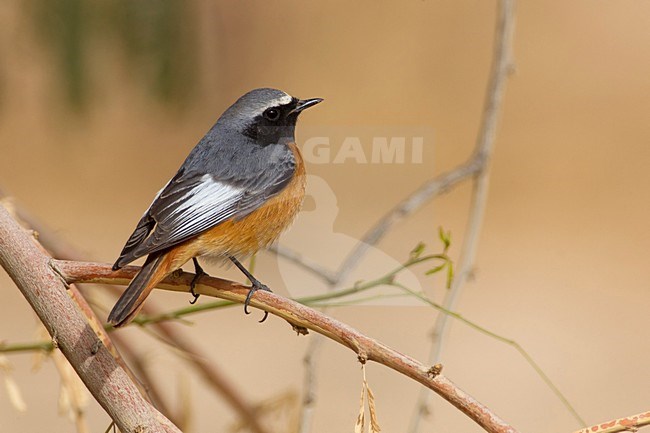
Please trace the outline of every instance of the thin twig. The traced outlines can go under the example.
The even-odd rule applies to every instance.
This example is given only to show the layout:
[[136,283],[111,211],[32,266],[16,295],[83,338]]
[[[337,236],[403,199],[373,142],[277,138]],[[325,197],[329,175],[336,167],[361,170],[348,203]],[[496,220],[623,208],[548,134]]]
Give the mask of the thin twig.
[[13,344],[9,344],[5,342],[0,342],[0,353],[9,353],[32,352],[37,351],[50,352],[55,348],[51,341],[40,341],[42,342],[19,343]]
[[575,433],[607,433],[630,432],[636,432],[639,428],[650,425],[650,410],[635,415],[605,422],[576,431]]
[[[251,299],[251,305],[282,318],[295,325],[310,329],[353,350],[361,362],[372,361],[382,364],[430,388],[473,420],[488,432],[517,432],[514,428],[506,423],[486,407],[461,390],[441,374],[434,374],[432,369],[407,356],[402,354],[346,325],[311,308],[269,292],[259,292]],[[138,271],[139,267],[129,266],[117,271],[112,271],[110,265],[95,263],[63,261],[56,261],[57,266],[65,276],[67,283],[128,284]],[[210,277],[203,277],[195,289],[197,293],[243,303],[250,288],[234,282]],[[180,273],[169,276],[157,287],[167,290],[187,292],[194,275],[189,273]]]
[[280,244],[274,244],[269,249],[269,250],[290,261],[302,268],[310,272],[314,275],[322,279],[330,285],[335,285],[337,282],[338,275],[334,272],[326,268],[318,263],[291,249]]
[[180,432],[173,424],[144,399],[136,386],[97,336],[85,317],[68,294],[67,284],[55,270],[51,258],[45,254],[9,214],[4,207],[0,205],[0,264],[14,281],[43,323],[56,345],[68,360],[93,396],[115,422],[122,431]]

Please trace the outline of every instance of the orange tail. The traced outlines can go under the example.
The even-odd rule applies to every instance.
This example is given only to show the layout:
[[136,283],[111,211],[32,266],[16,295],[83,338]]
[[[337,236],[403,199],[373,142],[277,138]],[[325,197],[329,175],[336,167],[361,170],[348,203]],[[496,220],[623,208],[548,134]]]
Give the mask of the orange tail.
[[141,269],[118,300],[110,313],[107,321],[115,327],[120,327],[130,323],[141,309],[145,300],[155,286],[171,272],[170,268],[173,260],[169,260],[169,254],[161,253],[154,253],[149,255]]

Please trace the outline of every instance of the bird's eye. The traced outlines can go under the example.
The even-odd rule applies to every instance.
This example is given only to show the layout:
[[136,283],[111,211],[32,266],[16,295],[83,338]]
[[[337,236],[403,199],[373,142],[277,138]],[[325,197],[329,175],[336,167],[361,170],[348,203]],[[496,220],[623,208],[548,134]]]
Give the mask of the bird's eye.
[[265,111],[264,111],[263,115],[267,120],[272,121],[277,121],[280,117],[280,112],[278,109],[274,108],[270,108]]

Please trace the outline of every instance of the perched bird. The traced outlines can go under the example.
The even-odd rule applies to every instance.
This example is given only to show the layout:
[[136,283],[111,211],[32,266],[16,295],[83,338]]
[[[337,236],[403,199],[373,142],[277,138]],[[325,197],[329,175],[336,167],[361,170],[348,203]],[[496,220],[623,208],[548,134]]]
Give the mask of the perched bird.
[[297,118],[302,111],[321,102],[320,98],[301,100],[275,89],[263,88],[248,92],[226,110],[214,125],[192,150],[175,175],[157,195],[137,225],[112,269],[117,270],[140,257],[147,255],[145,263],[110,312],[108,322],[117,327],[128,324],[137,314],[152,289],[169,274],[193,258],[197,273],[190,288],[193,294],[196,281],[205,274],[195,258],[205,256],[232,261],[252,283],[244,308],[246,313],[251,296],[257,289],[270,290],[252,276],[238,260],[250,255],[272,243],[291,222],[299,210],[304,196],[305,182],[305,167],[294,137]]

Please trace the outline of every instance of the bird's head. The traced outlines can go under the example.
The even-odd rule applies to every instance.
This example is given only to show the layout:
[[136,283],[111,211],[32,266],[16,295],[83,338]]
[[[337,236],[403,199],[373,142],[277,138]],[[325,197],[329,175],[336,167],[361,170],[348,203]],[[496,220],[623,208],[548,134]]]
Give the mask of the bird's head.
[[304,110],[321,102],[322,98],[314,98],[301,100],[277,89],[261,88],[250,91],[241,97],[225,111],[217,123],[222,127],[233,128],[262,146],[294,140],[295,127],[298,116]]

